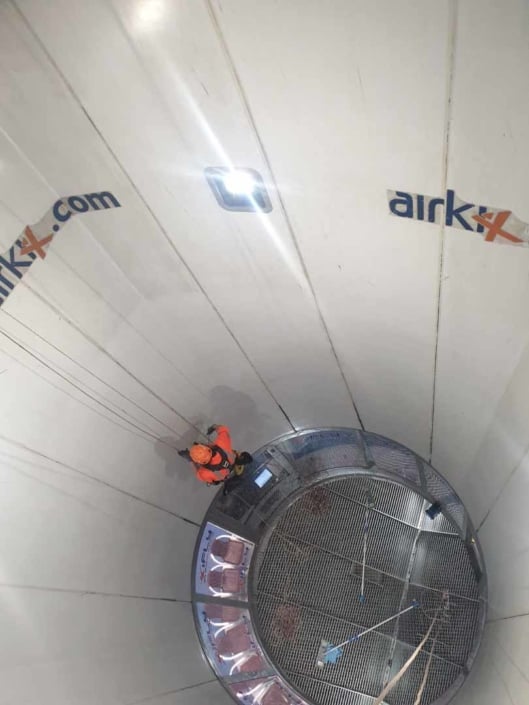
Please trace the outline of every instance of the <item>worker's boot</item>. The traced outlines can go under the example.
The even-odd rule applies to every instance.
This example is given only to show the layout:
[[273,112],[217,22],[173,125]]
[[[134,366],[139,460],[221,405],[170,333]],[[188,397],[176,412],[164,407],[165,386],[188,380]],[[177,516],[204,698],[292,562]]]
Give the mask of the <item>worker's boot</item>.
[[239,453],[240,452],[236,451],[236,455],[235,462],[233,466],[233,472],[236,476],[240,476],[244,471],[244,467],[249,464],[253,461],[253,457],[249,453],[244,451]]

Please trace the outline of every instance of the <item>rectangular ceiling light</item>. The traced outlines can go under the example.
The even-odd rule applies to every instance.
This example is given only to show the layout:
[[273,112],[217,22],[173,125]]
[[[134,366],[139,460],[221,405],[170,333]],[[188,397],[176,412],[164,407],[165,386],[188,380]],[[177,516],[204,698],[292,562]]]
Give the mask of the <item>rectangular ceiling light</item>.
[[270,212],[272,208],[271,202],[261,176],[255,169],[236,167],[209,167],[204,170],[206,178],[219,205],[226,210],[245,212]]

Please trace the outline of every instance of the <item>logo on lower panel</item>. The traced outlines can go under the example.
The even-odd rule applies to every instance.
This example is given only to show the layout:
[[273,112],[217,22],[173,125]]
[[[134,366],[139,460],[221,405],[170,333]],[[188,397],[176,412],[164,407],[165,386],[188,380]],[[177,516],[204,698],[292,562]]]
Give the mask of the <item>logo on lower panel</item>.
[[56,234],[73,216],[91,211],[95,211],[121,207],[120,203],[113,194],[107,191],[80,195],[75,195],[62,198],[56,201],[37,223],[26,226],[24,230],[9,249],[0,256],[0,306],[5,302],[16,286],[36,260],[46,258],[47,251]]

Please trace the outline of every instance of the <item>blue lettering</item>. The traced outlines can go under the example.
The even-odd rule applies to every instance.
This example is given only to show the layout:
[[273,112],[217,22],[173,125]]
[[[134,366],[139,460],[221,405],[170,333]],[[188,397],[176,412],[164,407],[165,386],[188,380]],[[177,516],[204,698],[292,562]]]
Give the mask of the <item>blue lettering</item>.
[[4,256],[0,256],[0,263],[5,266],[7,270],[11,272],[20,279],[24,276],[18,271],[18,268],[25,268],[30,267],[34,260],[27,261],[21,260],[17,261],[15,258],[15,246],[12,246],[8,252],[9,260],[5,260]]
[[446,215],[446,219],[445,221],[447,226],[453,226],[453,219],[455,217],[464,229],[472,231],[474,230],[465,219],[460,215],[463,211],[474,208],[474,204],[466,204],[454,209],[454,200],[455,192],[449,188],[447,191]]
[[417,195],[417,219],[420,220],[424,220],[424,196],[422,195]]
[[78,196],[73,196],[68,199],[67,204],[77,212],[83,213],[88,211],[90,206],[82,197]]
[[[10,289],[14,289],[14,284],[0,273],[0,281],[6,286]],[[2,292],[4,293],[3,286],[2,288]],[[6,295],[9,292],[5,292]],[[1,269],[0,267],[0,271],[1,273]]]
[[[482,215],[488,211],[488,208],[484,206],[479,206],[478,211],[479,215]],[[478,223],[477,225],[477,229],[476,229],[478,233],[483,233],[484,231],[484,226]]]
[[433,198],[429,201],[428,208],[428,222],[435,223],[436,219],[435,209],[437,205],[444,205],[444,199],[438,198]]
[[67,221],[71,216],[71,211],[67,210],[66,214],[61,213],[60,208],[62,206],[66,207],[66,205],[61,199],[55,202],[53,209],[53,214],[56,219],[61,222]]
[[[408,218],[413,218],[413,203],[412,196],[406,192],[402,192],[396,191],[395,193],[400,198],[393,198],[389,203],[389,207],[391,212],[395,215]],[[399,205],[404,207],[404,210],[398,210]]]
[[101,207],[106,209],[112,207],[120,207],[120,204],[113,194],[109,192],[101,192],[99,193],[85,194],[85,198],[88,202],[91,208],[98,211]]

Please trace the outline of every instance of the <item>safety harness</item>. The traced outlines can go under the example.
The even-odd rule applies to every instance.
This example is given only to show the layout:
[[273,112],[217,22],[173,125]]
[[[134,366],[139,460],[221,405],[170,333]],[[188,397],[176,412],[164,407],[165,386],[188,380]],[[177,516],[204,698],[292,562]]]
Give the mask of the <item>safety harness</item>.
[[224,469],[231,470],[233,467],[234,463],[230,461],[226,452],[220,447],[216,445],[209,445],[212,451],[212,458],[218,453],[221,457],[221,461],[216,463],[202,463],[201,466],[209,470],[216,471]]

